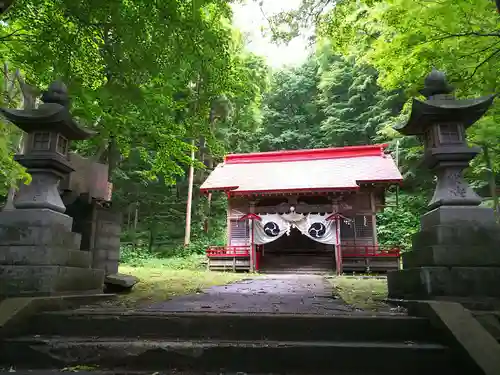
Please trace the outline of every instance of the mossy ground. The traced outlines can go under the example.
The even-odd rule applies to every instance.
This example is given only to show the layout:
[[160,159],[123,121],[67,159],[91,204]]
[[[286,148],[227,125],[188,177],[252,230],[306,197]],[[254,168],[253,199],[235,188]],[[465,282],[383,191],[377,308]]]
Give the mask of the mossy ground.
[[202,262],[203,258],[197,255],[184,258],[154,259],[143,261],[138,264],[130,265],[131,264],[120,265],[119,273],[128,274],[138,277],[140,282],[134,286],[131,292],[127,294],[121,295],[116,299],[115,303],[132,307],[137,306],[146,305],[151,303],[164,301],[177,296],[198,293],[209,287],[217,285],[222,285],[242,280],[249,277],[248,273],[212,272],[208,271]]
[[348,304],[360,309],[367,310],[371,310],[375,311],[384,308],[388,307],[383,301],[383,299],[387,298],[387,280],[382,277],[345,276],[328,278],[334,288],[333,292],[338,295]]

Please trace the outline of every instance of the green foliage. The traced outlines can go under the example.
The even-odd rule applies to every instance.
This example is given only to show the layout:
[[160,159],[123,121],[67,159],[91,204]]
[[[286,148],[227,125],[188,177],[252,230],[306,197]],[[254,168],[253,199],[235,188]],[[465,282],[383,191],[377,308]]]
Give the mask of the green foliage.
[[315,59],[311,58],[302,66],[278,71],[273,74],[270,90],[264,98],[262,127],[257,132],[255,138],[261,151],[288,149],[298,149],[320,147],[324,146],[319,125],[322,118],[320,110],[315,100],[318,90],[317,86],[319,81],[317,76],[318,66]]
[[383,212],[377,214],[377,228],[380,246],[400,246],[403,250],[407,250],[411,249],[411,236],[420,229],[420,216],[425,212],[427,203],[429,198],[424,191],[419,194],[410,194],[404,193],[400,194],[396,202],[396,193],[390,194],[387,198],[386,207]]
[[151,252],[146,248],[138,248],[134,249],[130,246],[122,246],[120,256],[120,263],[127,266],[136,267],[166,268],[174,270],[190,269],[191,270],[203,269],[204,265],[203,263],[204,255],[196,254],[177,254],[171,253],[167,256],[163,255],[163,256],[155,252]]
[[321,129],[329,143],[338,146],[370,144],[379,140],[378,133],[391,117],[399,112],[403,103],[400,93],[384,91],[377,85],[377,72],[372,67],[365,65],[356,65],[352,59],[346,59],[333,52],[331,48],[331,43],[325,40],[319,50],[318,57],[320,64],[318,73],[320,78],[318,85],[319,91],[317,102],[323,114],[323,120],[321,124]]
[[19,142],[19,132],[10,124],[0,119],[0,166],[1,164],[0,173],[0,196],[5,196],[9,188],[17,185],[18,181],[20,180],[24,183],[28,183],[30,180],[30,176],[26,173],[24,168],[13,159],[14,154],[18,153],[17,147]]
[[[148,179],[161,175],[167,183],[175,183],[175,176],[184,174],[182,164],[189,164],[189,148],[184,138],[209,132],[207,121],[212,99],[224,92],[233,78],[232,72],[235,61],[231,55],[233,38],[229,20],[231,16],[230,8],[225,1],[182,1],[130,2],[121,0],[105,1],[55,1],[19,0],[14,6],[0,32],[7,34],[17,31],[14,36],[22,33],[23,37],[15,38],[7,44],[7,55],[14,65],[24,71],[28,80],[43,88],[55,78],[62,78],[68,85],[74,100],[73,111],[82,123],[99,131],[99,136],[79,148],[90,155],[97,153],[101,144],[116,144],[118,155],[108,152],[107,159],[113,169],[118,161],[110,159],[127,157],[131,149],[137,150],[145,162],[143,173]],[[173,100],[175,93],[194,86],[184,102],[175,104]],[[175,105],[190,109],[182,122],[175,121]],[[23,43],[29,35],[30,43]]]
[[[30,182],[30,177],[22,166],[13,160],[13,155],[19,152],[19,147],[22,141],[22,132],[3,118],[0,117],[0,196],[5,196],[9,188],[16,186],[19,181],[26,183]],[[21,91],[17,82],[17,75],[10,72],[7,64],[5,62],[3,72],[0,78],[0,84],[2,88],[2,93],[0,103],[1,106],[13,108],[20,107],[22,100]]]
[[[433,66],[446,72],[451,82],[456,87],[458,96],[476,96],[497,91],[500,83],[497,72],[499,68],[500,39],[499,16],[496,11],[494,2],[489,0],[449,0],[432,2],[421,0],[349,1],[341,3],[324,16],[320,24],[320,34],[333,41],[335,51],[354,58],[360,63],[369,63],[379,72],[379,84],[386,89],[404,89],[409,96],[418,95],[417,90],[422,87],[424,78],[430,71]],[[475,145],[486,145],[495,147],[500,137],[499,116],[499,104],[495,103],[489,114],[469,130],[469,140]],[[469,173],[470,179],[477,180],[476,186],[484,185],[484,173],[486,166],[482,158],[476,158]],[[500,153],[494,152],[492,156],[494,172],[500,171]],[[413,150],[407,150],[407,154],[412,154]]]

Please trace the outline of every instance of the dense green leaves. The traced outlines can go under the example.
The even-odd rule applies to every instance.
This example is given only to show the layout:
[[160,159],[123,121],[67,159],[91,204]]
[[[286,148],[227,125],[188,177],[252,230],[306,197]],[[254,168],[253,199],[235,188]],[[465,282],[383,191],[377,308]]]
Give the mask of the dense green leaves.
[[[26,37],[8,43],[8,55],[13,63],[24,71],[29,80],[44,88],[53,79],[61,77],[67,82],[74,99],[74,112],[84,124],[99,131],[99,137],[93,140],[94,147],[84,147],[80,150],[95,151],[102,144],[116,144],[120,155],[126,156],[131,149],[137,147],[148,164],[150,177],[161,174],[169,181],[183,171],[179,164],[189,162],[186,156],[189,148],[184,141],[186,137],[208,132],[207,119],[212,98],[222,93],[231,79],[233,60],[231,54],[232,37],[229,6],[223,1],[147,2],[133,2],[121,0],[102,1],[53,1],[19,0],[11,10],[3,31],[21,30]],[[191,106],[189,114],[182,123],[174,122],[173,93],[195,86],[187,103]]]

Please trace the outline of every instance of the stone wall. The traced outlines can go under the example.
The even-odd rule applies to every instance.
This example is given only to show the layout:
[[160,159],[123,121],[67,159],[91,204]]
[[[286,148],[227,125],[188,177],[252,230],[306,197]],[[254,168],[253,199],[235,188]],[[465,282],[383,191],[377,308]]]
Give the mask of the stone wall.
[[92,250],[93,254],[93,267],[99,269],[105,270],[106,275],[117,273],[118,269],[120,254],[121,215],[121,213],[101,207],[97,206],[95,208],[96,213],[95,224],[94,245]]
[[106,275],[118,272],[119,257],[120,251],[121,217],[121,213],[111,208],[101,206],[97,201],[88,202],[84,195],[67,207],[67,214],[73,217],[73,231],[81,234],[82,239],[80,249],[92,253],[92,267],[96,269],[100,269],[105,271]]

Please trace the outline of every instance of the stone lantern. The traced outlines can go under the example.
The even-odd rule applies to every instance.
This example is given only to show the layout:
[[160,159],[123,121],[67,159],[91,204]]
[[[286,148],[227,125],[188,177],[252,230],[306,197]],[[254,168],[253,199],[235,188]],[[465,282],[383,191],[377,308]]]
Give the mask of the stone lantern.
[[478,206],[482,200],[471,188],[463,176],[463,170],[469,166],[469,162],[480,152],[480,148],[467,146],[465,131],[484,115],[493,102],[495,95],[472,99],[458,99],[452,95],[453,90],[447,82],[444,73],[433,70],[425,80],[425,88],[419,92],[426,97],[425,101],[413,99],[411,117],[406,124],[397,130],[403,134],[419,136],[424,145],[424,163],[436,174],[437,182],[434,194],[428,206],[428,212],[421,217],[421,230],[413,236],[411,251],[403,255],[403,270],[391,272],[388,276],[389,297],[399,299],[453,297],[500,297],[500,228],[496,223],[493,209]]
[[46,208],[62,213],[66,210],[59,193],[58,188],[59,181],[73,171],[68,156],[69,147],[72,140],[83,140],[91,137],[94,133],[79,127],[72,117],[69,111],[69,99],[66,87],[62,82],[54,82],[42,96],[43,104],[36,109],[28,110],[0,109],[1,113],[14,124],[28,134],[25,143],[25,153],[21,155],[15,155],[15,160],[25,167],[32,178],[30,185],[21,185],[20,189],[14,200],[14,206],[19,209]]
[[408,123],[397,130],[405,135],[417,135],[423,142],[425,151],[424,161],[429,168],[434,171],[437,177],[437,184],[434,195],[427,208],[432,209],[442,206],[478,206],[481,202],[481,198],[474,192],[463,178],[462,170],[468,167],[470,162],[481,150],[477,147],[469,147],[467,144],[465,130],[482,117],[491,105],[494,99],[494,95],[476,99],[464,100],[457,99],[452,95],[453,89],[446,81],[445,74],[434,69],[425,80],[425,87],[419,92],[428,99],[424,101],[413,99],[412,111]]
[[71,140],[82,140],[90,137],[93,133],[78,126],[69,111],[70,102],[66,87],[62,82],[55,81],[42,96],[43,103],[37,109],[19,110],[0,108],[0,113],[18,127],[27,133],[24,155],[15,155],[15,160],[26,167],[32,178],[31,184],[21,186],[14,200],[15,210],[11,210],[0,212],[0,296],[39,295],[91,293],[102,293],[104,275],[104,271],[91,268],[92,256],[90,252],[80,250],[81,235],[72,231],[73,219],[64,213],[66,209],[62,201],[58,188],[60,180],[73,171],[68,155]]

